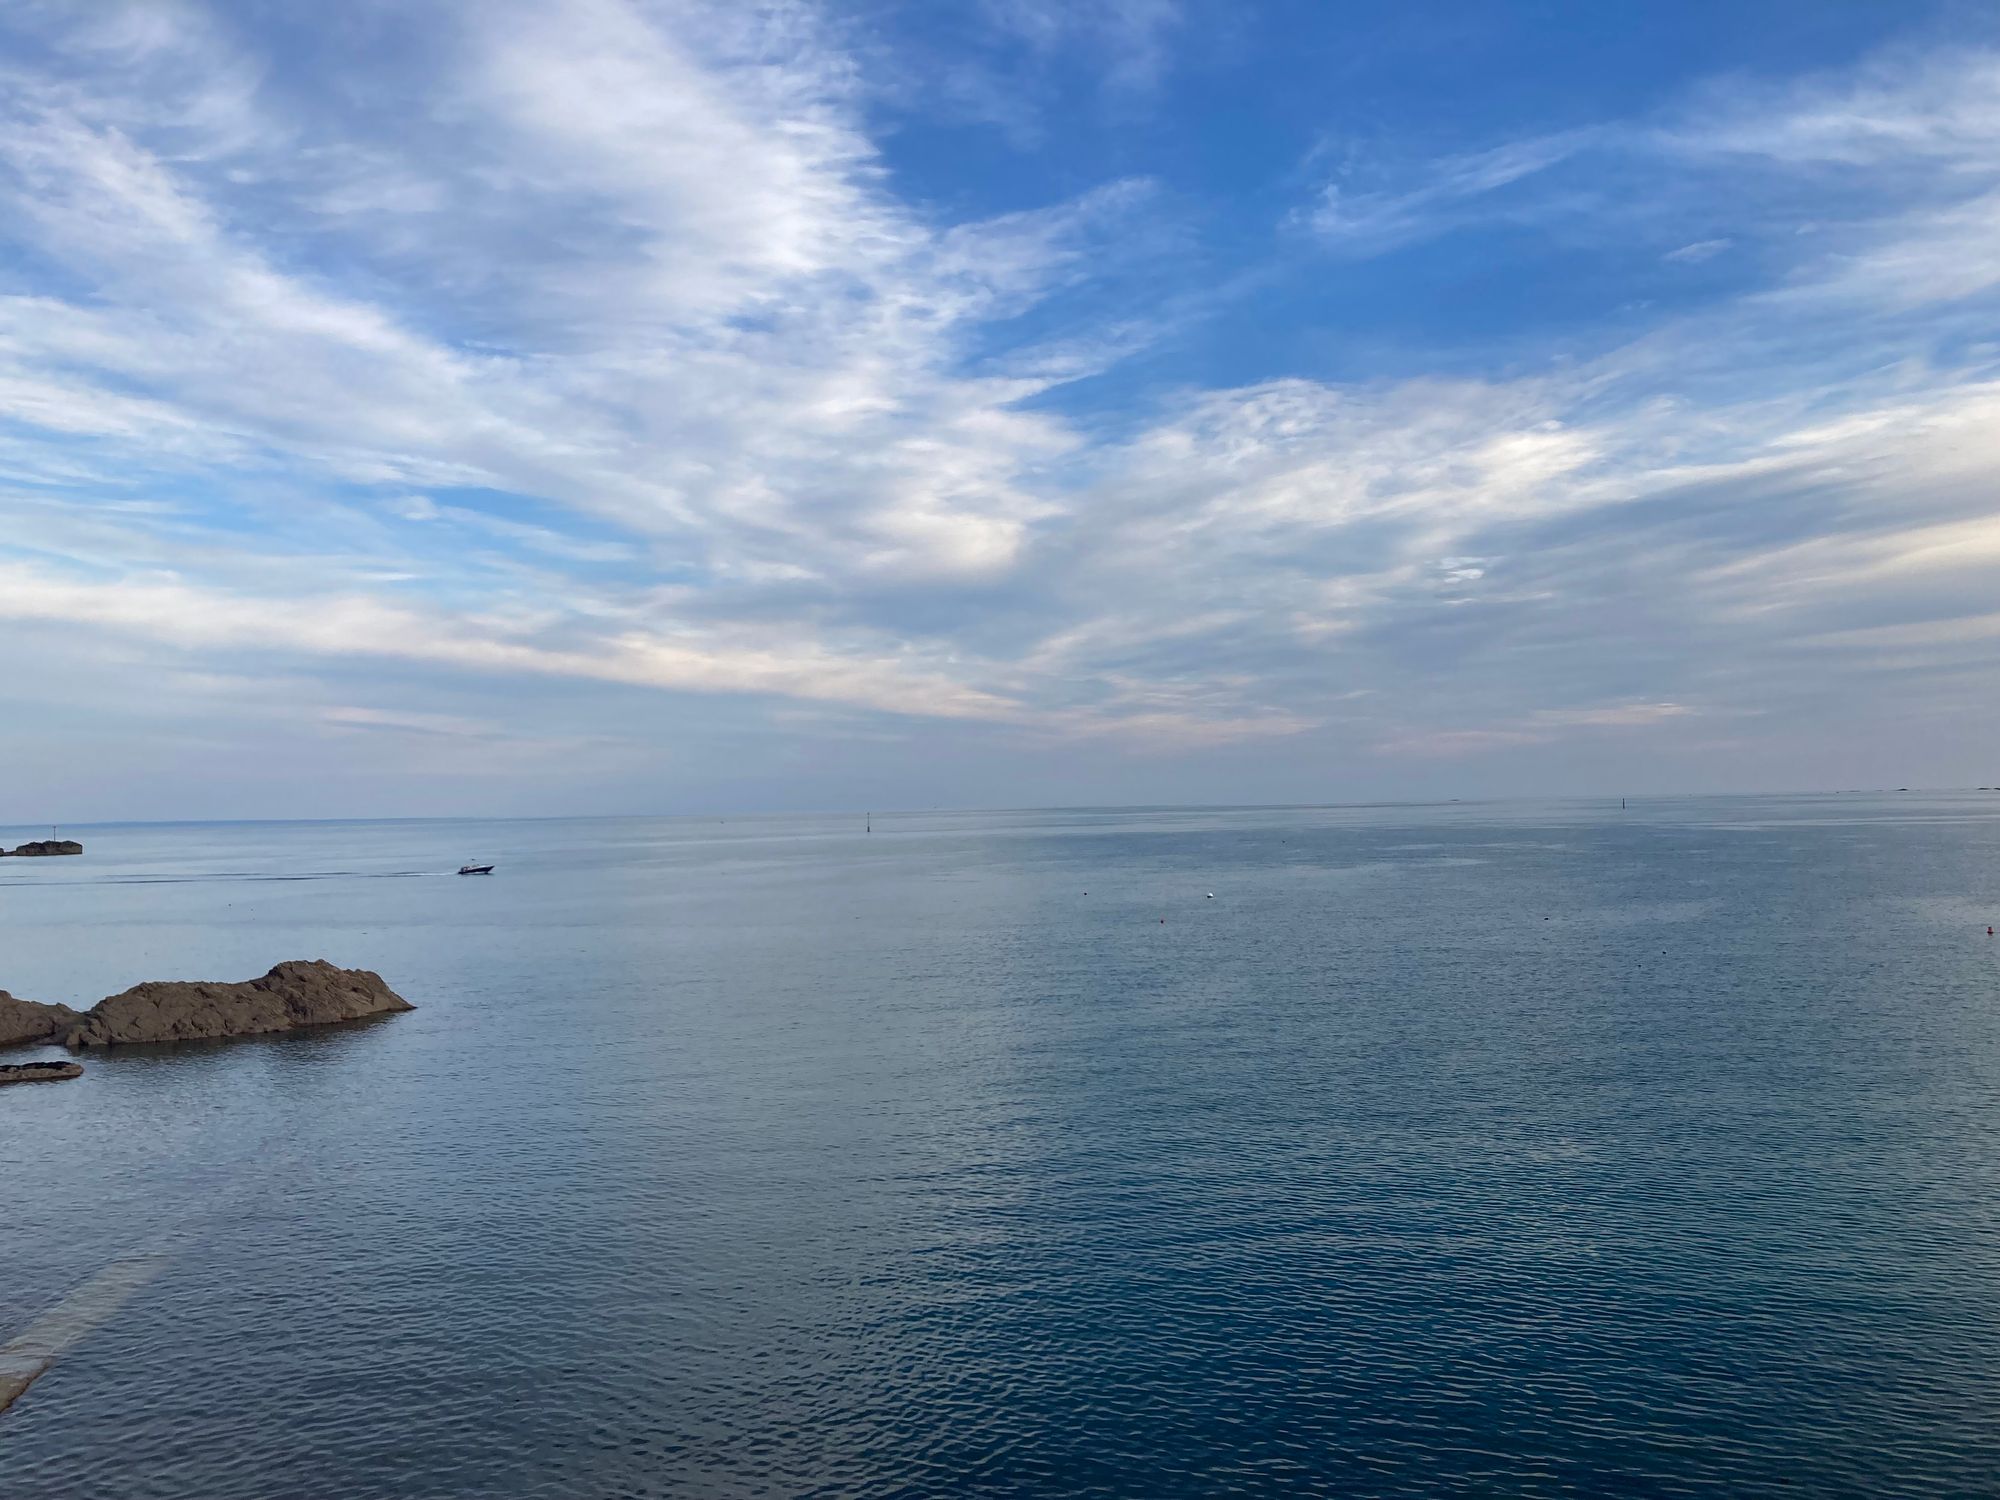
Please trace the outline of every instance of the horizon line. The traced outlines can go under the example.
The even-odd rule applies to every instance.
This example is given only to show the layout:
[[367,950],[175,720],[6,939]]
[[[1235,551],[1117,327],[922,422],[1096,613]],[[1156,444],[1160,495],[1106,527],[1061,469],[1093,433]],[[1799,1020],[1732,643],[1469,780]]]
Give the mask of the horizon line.
[[1052,813],[1210,812],[1417,808],[1532,803],[1574,804],[1640,801],[1739,800],[1803,797],[1969,794],[2000,791],[1996,786],[1946,787],[1809,788],[1767,791],[1528,795],[1341,801],[1302,801],[1219,803],[1084,803],[1007,806],[947,806],[894,808],[740,809],[723,812],[669,812],[355,815],[336,817],[173,818],[95,818],[70,820],[0,821],[0,829],[205,826],[312,825],[455,822],[561,822],[629,820],[724,821],[730,818],[845,818]]

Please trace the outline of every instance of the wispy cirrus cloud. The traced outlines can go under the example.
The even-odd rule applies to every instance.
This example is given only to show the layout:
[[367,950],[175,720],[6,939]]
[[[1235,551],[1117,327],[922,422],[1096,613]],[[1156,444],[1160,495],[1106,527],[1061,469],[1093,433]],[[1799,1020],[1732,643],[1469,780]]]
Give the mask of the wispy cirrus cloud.
[[1575,131],[1512,142],[1425,163],[1412,183],[1395,187],[1358,190],[1340,179],[1322,185],[1315,200],[1297,214],[1297,220],[1328,246],[1352,255],[1378,255],[1509,211],[1503,191],[1534,178],[1600,143],[1605,137],[1593,132]]
[[1664,261],[1676,264],[1697,264],[1714,258],[1730,249],[1734,242],[1725,237],[1692,242],[1667,252],[1660,257]]
[[[20,11],[1,121],[0,614],[23,682],[177,672],[190,708],[246,715],[242,681],[277,680],[356,756],[387,736],[526,744],[558,702],[591,756],[625,757],[641,698],[733,736],[710,763],[737,761],[751,738],[884,735],[922,761],[926,736],[976,732],[1038,764],[1213,766],[1228,756],[1377,768],[1559,744],[1689,745],[1783,703],[1801,726],[1837,722],[1843,680],[1947,718],[1956,682],[1988,659],[2000,350],[1989,334],[2000,254],[2000,117],[1987,107],[1990,52],[1910,53],[1783,85],[1713,84],[1646,116],[1486,143],[1419,165],[1362,162],[1308,199],[1251,279],[1392,273],[1401,253],[1494,227],[1635,268],[1627,306],[1548,349],[1514,333],[1501,360],[1440,351],[1435,372],[1338,377],[1233,353],[1223,374],[1171,359],[1175,339],[1235,316],[1190,267],[1171,288],[1201,319],[1132,318],[1136,256],[1150,288],[1198,201],[1142,171],[1096,171],[1032,201],[947,210],[909,190],[883,148],[863,51],[840,13],[613,0],[369,9],[367,26],[190,4]],[[1145,4],[1088,13],[1138,60],[1125,88],[1169,89],[1179,11]],[[1025,46],[1079,47],[1080,14],[1014,6],[994,14]],[[324,77],[369,87],[317,87],[293,65],[304,47]],[[1300,237],[1331,256],[1291,266]]]

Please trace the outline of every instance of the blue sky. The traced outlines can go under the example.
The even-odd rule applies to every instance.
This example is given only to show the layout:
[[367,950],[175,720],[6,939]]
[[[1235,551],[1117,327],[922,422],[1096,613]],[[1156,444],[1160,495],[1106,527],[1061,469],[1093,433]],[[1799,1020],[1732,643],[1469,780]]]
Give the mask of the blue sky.
[[287,5],[27,2],[0,20],[0,817],[319,816],[1295,800],[1977,784],[2000,778],[2000,15],[1970,4],[1215,4],[1170,0],[779,4],[560,0]]

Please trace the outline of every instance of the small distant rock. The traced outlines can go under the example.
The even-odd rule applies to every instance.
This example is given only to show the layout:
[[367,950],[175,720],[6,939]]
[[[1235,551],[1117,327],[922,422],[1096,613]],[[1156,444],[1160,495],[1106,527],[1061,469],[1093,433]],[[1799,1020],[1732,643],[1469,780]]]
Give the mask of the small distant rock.
[[54,1039],[81,1020],[80,1013],[65,1005],[41,1003],[18,999],[4,991],[0,991],[0,1047],[17,1046]]
[[243,982],[148,982],[104,999],[60,1035],[62,1043],[73,1050],[122,1044],[265,1034],[415,1009],[372,971],[342,969],[323,960],[282,962],[262,977]]
[[68,855],[81,855],[84,849],[80,842],[69,840],[44,840],[25,843],[10,852],[14,857],[34,857]]
[[84,1070],[80,1064],[73,1062],[47,1062],[39,1063],[0,1065],[0,1084],[46,1081],[63,1081],[81,1076]]

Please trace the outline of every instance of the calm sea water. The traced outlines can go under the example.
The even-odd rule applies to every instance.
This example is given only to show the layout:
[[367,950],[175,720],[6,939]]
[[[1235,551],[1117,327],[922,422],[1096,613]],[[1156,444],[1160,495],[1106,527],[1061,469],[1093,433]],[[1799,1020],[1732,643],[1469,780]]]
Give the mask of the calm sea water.
[[[2000,938],[2000,796],[1905,796],[1404,808],[1014,813],[789,819],[144,826],[86,828],[83,860],[0,864],[0,986],[81,1005],[146,977],[246,977],[293,956],[378,969],[421,1009],[347,1030],[93,1057],[81,1082],[0,1090],[0,1343],[121,1256],[161,1254],[159,1273],[0,1419],[0,1494],[37,1497],[340,1497],[1993,1494],[2000,1491]],[[489,881],[441,874],[472,857],[500,862]]]

